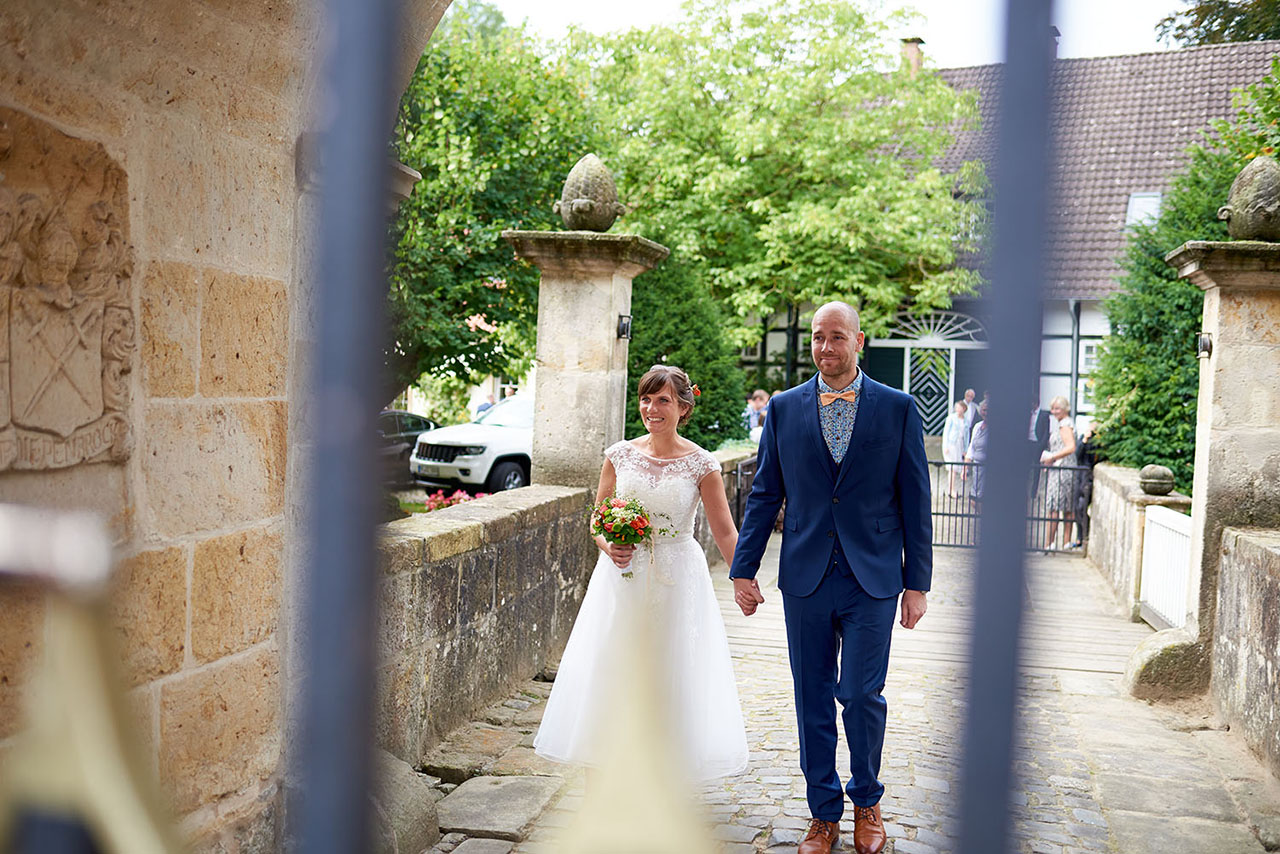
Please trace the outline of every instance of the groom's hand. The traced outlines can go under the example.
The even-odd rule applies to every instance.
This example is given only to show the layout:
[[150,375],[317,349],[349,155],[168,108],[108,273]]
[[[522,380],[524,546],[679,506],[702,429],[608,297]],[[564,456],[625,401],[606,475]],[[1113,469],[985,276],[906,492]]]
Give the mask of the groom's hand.
[[749,616],[755,612],[759,604],[765,601],[761,593],[757,582],[754,578],[750,579],[744,578],[733,578],[734,598],[744,615]]
[[906,590],[902,593],[901,604],[901,625],[908,629],[913,629],[927,610],[926,595],[924,591]]

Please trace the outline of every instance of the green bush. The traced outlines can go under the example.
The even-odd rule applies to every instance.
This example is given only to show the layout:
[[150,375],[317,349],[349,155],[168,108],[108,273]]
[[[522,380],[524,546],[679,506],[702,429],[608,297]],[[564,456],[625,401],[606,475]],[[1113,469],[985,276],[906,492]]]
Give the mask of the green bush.
[[1151,463],[1166,465],[1173,471],[1178,489],[1189,493],[1192,486],[1199,368],[1195,353],[1195,336],[1202,322],[1203,294],[1197,286],[1177,279],[1175,270],[1164,262],[1165,255],[1188,240],[1226,240],[1226,225],[1217,218],[1217,209],[1225,203],[1234,177],[1246,161],[1260,154],[1273,154],[1280,142],[1280,60],[1273,60],[1270,72],[1263,80],[1236,93],[1237,116],[1233,122],[1215,122],[1216,136],[1191,149],[1188,167],[1173,179],[1156,221],[1134,227],[1122,263],[1121,289],[1104,304],[1113,331],[1103,344],[1098,369],[1093,376],[1098,407],[1098,443],[1101,457],[1134,468]]
[[664,363],[683,368],[702,392],[689,423],[680,431],[685,437],[712,451],[726,441],[744,437],[746,432],[741,415],[745,405],[745,378],[737,363],[737,353],[725,333],[727,318],[691,265],[687,264],[674,251],[669,259],[635,280],[632,300],[633,334],[629,354],[626,435],[630,438],[645,433],[636,404],[639,379],[653,364]]
[[1195,284],[1177,278],[1175,270],[1163,261],[1166,254],[1188,240],[1213,240],[1226,238],[1225,225],[1215,217],[1238,167],[1233,157],[1224,152],[1195,148],[1188,171],[1175,178],[1156,222],[1135,227],[1123,260],[1122,288],[1105,303],[1113,333],[1104,343],[1094,378],[1099,410],[1099,442],[1102,456],[1119,464],[1136,467],[1154,463],[1171,467],[1179,490],[1191,491],[1199,369],[1194,342],[1201,323],[1203,294]]

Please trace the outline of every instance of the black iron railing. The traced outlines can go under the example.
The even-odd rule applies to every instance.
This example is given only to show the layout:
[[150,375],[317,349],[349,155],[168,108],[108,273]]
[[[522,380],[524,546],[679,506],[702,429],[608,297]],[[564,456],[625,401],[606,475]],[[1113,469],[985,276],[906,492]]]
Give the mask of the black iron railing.
[[[1025,549],[1029,551],[1054,552],[1084,552],[1087,544],[1087,508],[1092,469],[1084,466],[1039,466],[1031,471],[1027,486]],[[933,545],[972,548],[978,547],[983,486],[987,471],[977,463],[931,461]]]

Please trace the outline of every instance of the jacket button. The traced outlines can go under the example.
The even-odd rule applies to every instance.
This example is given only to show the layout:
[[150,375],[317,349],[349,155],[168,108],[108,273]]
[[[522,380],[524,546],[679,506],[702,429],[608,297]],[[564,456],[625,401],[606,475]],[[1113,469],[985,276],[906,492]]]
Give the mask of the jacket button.
[[839,498],[837,497],[833,497],[832,499],[832,503],[835,504],[839,504]]
[[834,537],[834,532],[832,531],[828,531],[828,537]]

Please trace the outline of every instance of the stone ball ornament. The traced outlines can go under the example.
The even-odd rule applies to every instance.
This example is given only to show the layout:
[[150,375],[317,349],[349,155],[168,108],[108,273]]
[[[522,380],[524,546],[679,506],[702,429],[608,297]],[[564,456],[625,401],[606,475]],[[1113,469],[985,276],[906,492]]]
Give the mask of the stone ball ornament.
[[1139,470],[1139,484],[1144,493],[1151,495],[1166,495],[1174,490],[1174,476],[1171,470],[1167,467],[1155,464],[1149,464]]
[[1218,218],[1227,221],[1229,237],[1234,240],[1249,240],[1271,242],[1280,242],[1280,164],[1272,157],[1264,155],[1255,158],[1240,171],[1234,180],[1229,192],[1228,203],[1219,209]]
[[618,217],[626,211],[618,201],[615,182],[609,170],[595,154],[589,153],[580,159],[571,170],[564,185],[561,197],[553,206],[553,213],[560,215],[567,229],[577,231],[607,232]]

